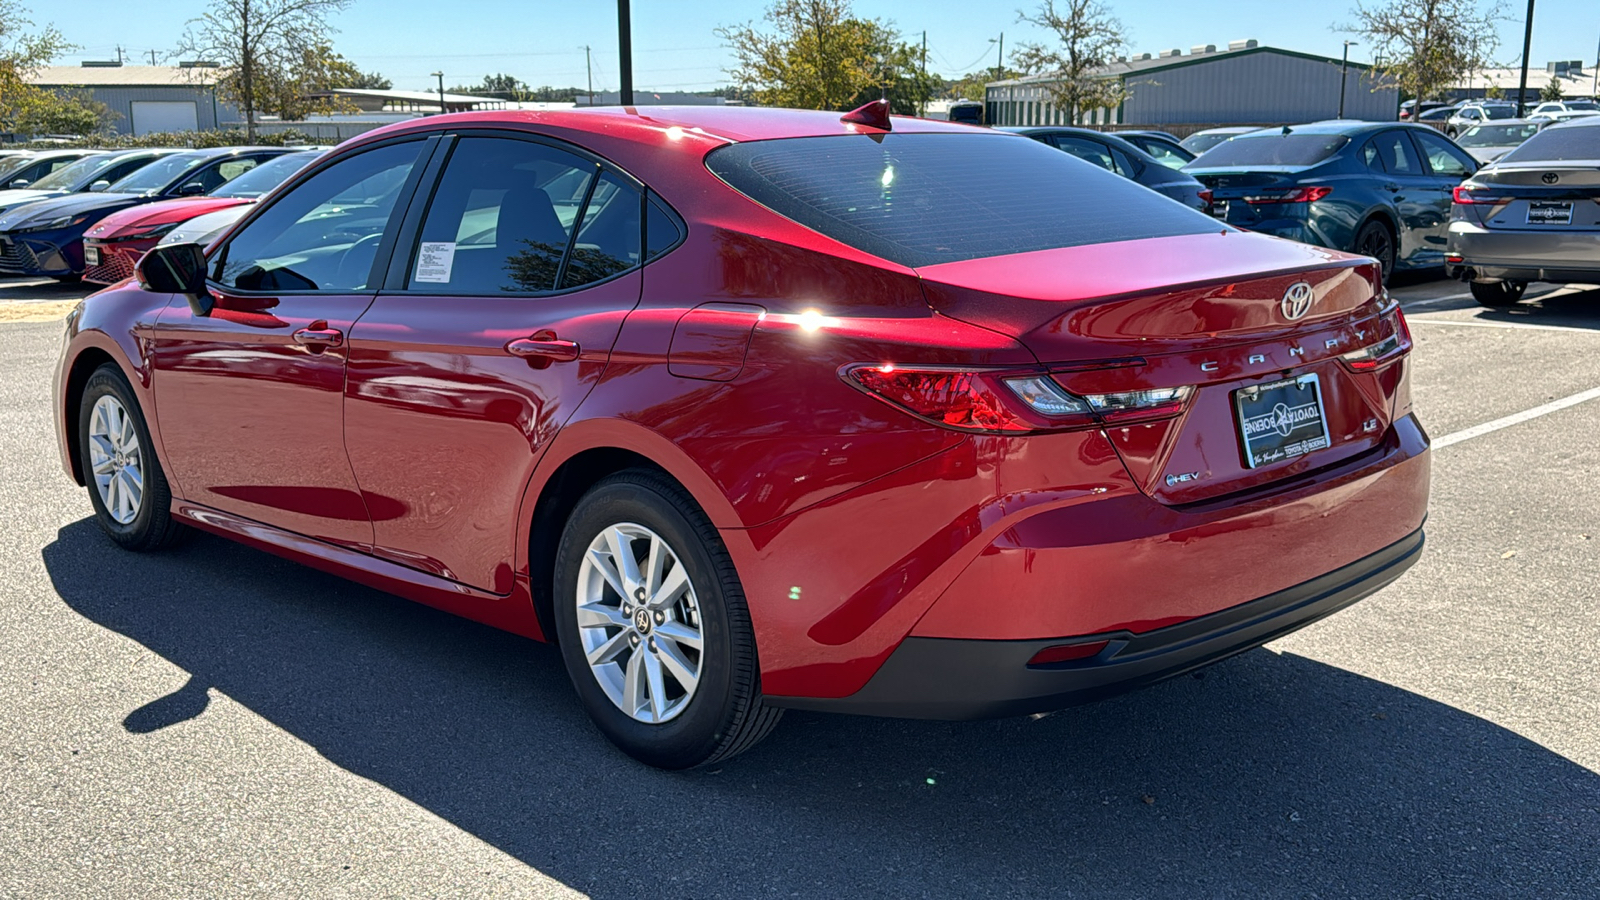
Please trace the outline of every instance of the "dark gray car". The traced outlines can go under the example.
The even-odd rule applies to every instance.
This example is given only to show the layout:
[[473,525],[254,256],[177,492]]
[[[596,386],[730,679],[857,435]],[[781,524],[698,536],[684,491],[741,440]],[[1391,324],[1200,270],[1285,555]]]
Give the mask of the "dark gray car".
[[1210,192],[1197,180],[1188,174],[1166,166],[1135,145],[1115,135],[1080,128],[1064,127],[1011,127],[997,130],[1012,131],[1061,149],[1079,158],[1120,175],[1197,210],[1206,211],[1210,205]]
[[1518,303],[1529,282],[1600,282],[1600,117],[1589,117],[1547,127],[1461,185],[1455,192],[1448,238],[1447,267],[1451,275],[1469,283],[1474,298],[1487,307],[1506,307]]

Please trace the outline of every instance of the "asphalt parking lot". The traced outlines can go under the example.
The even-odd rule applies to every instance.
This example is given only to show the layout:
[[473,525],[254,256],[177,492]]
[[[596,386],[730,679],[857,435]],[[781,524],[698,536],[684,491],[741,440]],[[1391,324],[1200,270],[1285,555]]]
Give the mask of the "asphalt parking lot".
[[583,717],[555,651],[208,536],[167,555],[137,556],[115,550],[92,522],[88,499],[59,471],[47,396],[65,307],[87,290],[38,282],[0,282],[0,522],[0,895],[23,897],[284,896],[902,897],[1600,897],[1600,449],[1600,289],[1534,287],[1538,300],[1506,313],[1479,309],[1460,284],[1423,277],[1397,287],[1417,340],[1413,391],[1436,445],[1428,553],[1407,576],[1378,595],[1286,639],[1153,689],[1042,718],[952,725],[794,713],[753,752],[714,768],[673,775],[643,768],[614,751]]

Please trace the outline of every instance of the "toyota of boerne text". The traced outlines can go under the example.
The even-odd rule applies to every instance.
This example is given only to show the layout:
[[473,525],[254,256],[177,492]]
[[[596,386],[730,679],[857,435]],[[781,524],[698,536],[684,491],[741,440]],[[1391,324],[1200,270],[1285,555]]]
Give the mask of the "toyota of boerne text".
[[1168,678],[1282,636],[1382,589],[1421,556],[1429,485],[1429,441],[1411,405],[1408,327],[1372,259],[1240,230],[1020,134],[891,116],[882,100],[850,113],[744,108],[634,108],[441,115],[385,127],[346,142],[262,199],[213,245],[161,244],[140,259],[135,278],[89,297],[69,316],[53,394],[62,458],[113,543],[132,551],[156,550],[200,529],[558,647],[579,699],[600,731],[635,759],[669,769],[705,764],[749,749],[791,708],[953,720],[1048,711]]

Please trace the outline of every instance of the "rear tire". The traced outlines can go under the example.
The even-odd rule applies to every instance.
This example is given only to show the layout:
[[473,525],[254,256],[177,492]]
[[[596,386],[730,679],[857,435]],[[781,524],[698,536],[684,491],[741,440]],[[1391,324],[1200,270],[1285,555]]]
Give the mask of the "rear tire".
[[1381,268],[1382,282],[1387,285],[1393,273],[1397,255],[1396,240],[1387,225],[1377,220],[1370,220],[1361,226],[1357,232],[1351,248],[1351,252],[1372,257],[1379,261]]
[[88,379],[79,407],[77,424],[80,464],[97,521],[111,539],[126,550],[149,551],[170,547],[190,534],[190,530],[171,517],[171,491],[153,449],[153,444],[139,405],[125,377],[113,363],[100,366]]
[[[641,762],[664,769],[685,769],[726,759],[751,748],[775,728],[783,710],[763,706],[755,641],[744,596],[732,560],[713,526],[685,490],[658,472],[634,468],[601,480],[579,500],[564,530],[555,561],[554,614],[558,641],[568,673],[590,718],[617,747]],[[652,559],[662,560],[652,575]],[[628,558],[618,566],[619,552]]]
[[1502,309],[1516,306],[1524,296],[1527,286],[1526,282],[1504,281],[1495,282],[1471,282],[1469,286],[1474,299],[1481,305],[1490,308]]

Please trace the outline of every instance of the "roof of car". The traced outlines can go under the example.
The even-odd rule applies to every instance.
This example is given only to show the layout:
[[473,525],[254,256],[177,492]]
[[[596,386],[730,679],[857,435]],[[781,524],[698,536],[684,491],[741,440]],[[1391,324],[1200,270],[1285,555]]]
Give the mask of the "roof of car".
[[[431,116],[390,125],[361,135],[363,139],[409,132],[434,130],[442,127],[490,127],[506,125],[540,125],[656,143],[673,128],[728,142],[738,142],[797,137],[879,133],[873,129],[842,122],[840,112],[770,108],[717,106],[616,106],[559,110],[495,110]],[[990,133],[990,128],[912,117],[892,116],[893,133]]]
[[1600,128],[1600,116],[1581,116],[1563,121],[1555,122],[1547,126],[1545,130],[1580,128]]

